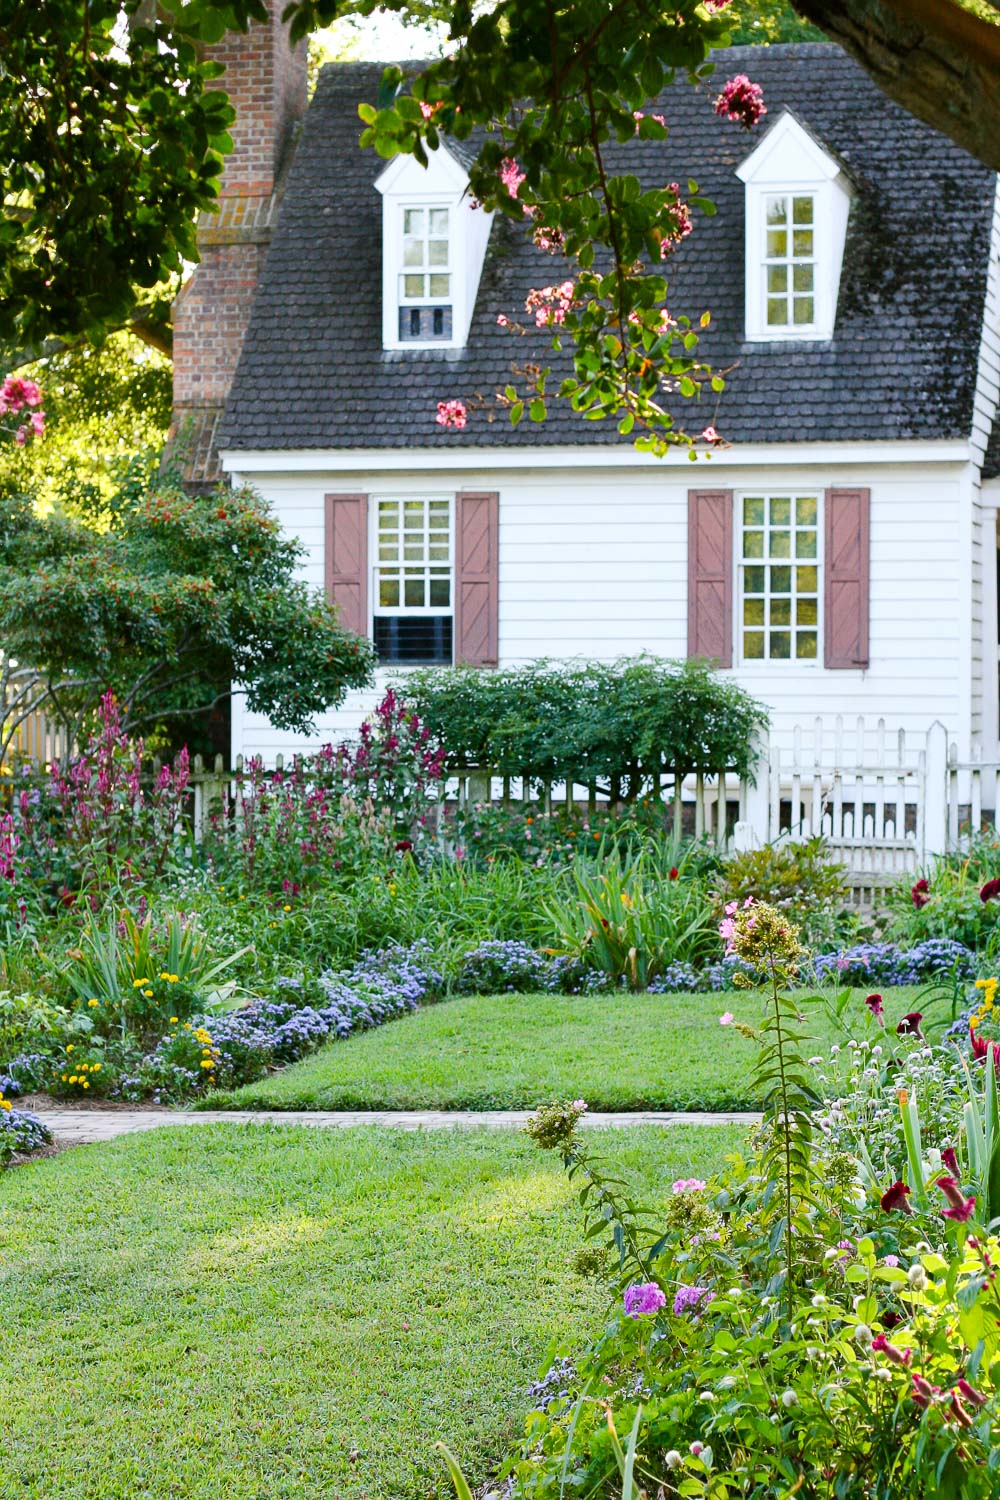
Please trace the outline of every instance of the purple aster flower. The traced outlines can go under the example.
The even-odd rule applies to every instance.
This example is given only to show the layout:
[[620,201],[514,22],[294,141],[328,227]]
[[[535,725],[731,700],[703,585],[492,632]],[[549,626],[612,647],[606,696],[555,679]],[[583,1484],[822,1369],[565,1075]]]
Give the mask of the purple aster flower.
[[666,1305],[666,1298],[660,1287],[654,1282],[631,1285],[624,1293],[624,1308],[626,1315],[633,1318],[654,1315]]

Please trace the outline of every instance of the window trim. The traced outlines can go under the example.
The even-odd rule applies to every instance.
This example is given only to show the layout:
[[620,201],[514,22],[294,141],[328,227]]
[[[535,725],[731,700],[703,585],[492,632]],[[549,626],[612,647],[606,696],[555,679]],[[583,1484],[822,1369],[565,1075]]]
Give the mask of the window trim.
[[[733,532],[733,666],[741,671],[762,672],[777,668],[782,671],[800,668],[811,672],[824,669],[825,655],[825,521],[826,487],[806,484],[799,486],[757,486],[734,491],[733,500],[734,517]],[[817,570],[817,650],[814,658],[747,657],[744,652],[743,631],[743,609],[744,597],[743,568],[748,565],[743,559],[743,508],[745,498],[785,498],[786,494],[793,504],[796,498],[815,498],[817,505],[817,550],[815,562]],[[763,558],[764,566],[773,561],[780,565],[781,560]],[[772,597],[768,589],[765,599]]]
[[[433,203],[423,200],[401,198],[398,203],[397,230],[400,249],[396,286],[397,308],[426,306],[447,307],[454,313],[456,278],[454,249],[455,233],[455,213],[451,203]],[[406,266],[403,254],[406,213],[415,211],[427,213],[442,209],[448,214],[449,222],[446,237],[448,257],[444,267],[431,267],[429,261],[418,270]],[[408,297],[404,289],[404,281],[407,274],[418,274],[429,279],[434,274],[446,274],[449,279],[449,291],[446,297],[424,296]],[[425,244],[429,245],[431,237],[429,223],[427,233],[422,237]],[[411,344],[433,341],[407,340]],[[449,340],[441,339],[432,342],[447,344]]]
[[[758,273],[762,282],[760,294],[764,325],[772,336],[783,339],[790,336],[815,337],[820,326],[818,315],[820,303],[820,248],[818,242],[817,208],[819,195],[815,192],[770,188],[763,193],[763,212],[760,217],[760,235]],[[795,264],[809,264],[813,271],[811,294],[813,318],[807,323],[788,322],[775,325],[769,321],[769,302],[778,295],[784,296],[787,310],[790,304],[794,313],[794,285],[787,285],[784,294],[772,293],[768,285],[768,274],[771,266],[784,266],[793,282]],[[783,229],[794,241],[795,225],[794,202],[807,197],[812,205],[812,223],[808,226],[814,239],[811,258],[797,261],[791,251],[785,257],[772,259],[768,253],[767,236],[775,227],[769,218],[769,202],[781,198],[786,204]]]
[[[405,490],[383,491],[371,494],[368,509],[368,600],[367,637],[374,643],[376,616],[403,618],[426,618],[448,616],[452,619],[452,666],[455,654],[456,602],[456,567],[455,534],[456,509],[454,493],[411,488]],[[378,599],[379,572],[381,564],[379,556],[379,523],[380,507],[383,502],[403,504],[418,500],[425,506],[434,501],[447,503],[448,510],[449,586],[450,604],[447,609],[427,604],[420,606],[380,606]],[[396,671],[419,665],[402,662],[387,663],[383,666]],[[405,559],[401,558],[398,566],[405,569]],[[424,564],[425,569],[431,565],[428,558]]]

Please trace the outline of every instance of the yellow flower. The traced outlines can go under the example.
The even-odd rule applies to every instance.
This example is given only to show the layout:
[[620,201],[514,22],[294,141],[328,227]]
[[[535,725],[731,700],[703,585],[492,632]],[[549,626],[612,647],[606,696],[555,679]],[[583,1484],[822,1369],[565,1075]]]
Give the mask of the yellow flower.
[[161,980],[169,980],[170,976],[167,971],[162,971],[158,977]]
[[64,1072],[62,1075],[61,1073],[61,1079],[62,1083],[67,1081],[67,1076]]
[[192,1027],[191,1023],[184,1023],[184,1029],[186,1029],[190,1031]]
[[146,998],[152,998],[154,993],[151,989],[147,989],[142,992]]
[[204,1060],[204,1058],[201,1062],[201,1068],[206,1069],[210,1069],[214,1068],[214,1062],[211,1060]]
[[68,1081],[71,1084],[75,1084],[79,1081],[77,1075],[71,1075]]
[[95,1063],[97,1064],[92,1065],[92,1072],[96,1072],[101,1070],[102,1065],[99,1063]]
[[289,912],[291,909],[291,905],[285,904],[282,909],[286,912]]
[[80,1079],[81,1086],[85,1089],[89,1088],[89,1082],[85,1079]]
[[169,1019],[169,1023],[172,1025],[178,1024],[179,1017],[175,1016],[171,1016]]
[[0,1108],[8,1112],[12,1110],[12,1104],[8,1101],[6,1099],[0,1098]]
[[88,1007],[92,1008],[99,1006],[99,999],[93,998],[88,1001]]
[[144,978],[139,978],[133,981],[132,987],[138,989],[143,988],[148,982],[148,980]]
[[173,983],[179,982],[179,976],[176,974],[168,974],[167,976],[168,982]]
[[67,1053],[71,1053],[74,1049],[74,1044],[68,1044],[66,1048]]

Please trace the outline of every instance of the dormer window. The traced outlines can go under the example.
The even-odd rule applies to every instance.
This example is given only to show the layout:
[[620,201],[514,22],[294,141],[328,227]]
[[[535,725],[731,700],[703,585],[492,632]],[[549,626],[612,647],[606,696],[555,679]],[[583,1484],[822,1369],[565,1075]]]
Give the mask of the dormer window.
[[453,324],[451,299],[452,285],[450,242],[450,208],[405,206],[402,210],[402,269],[399,275],[399,337],[402,342],[444,340],[451,340]]
[[431,153],[425,169],[412,156],[398,157],[387,167],[375,184],[383,199],[383,347],[400,350],[435,346],[458,348],[466,343],[493,216],[474,206],[468,191],[468,175],[461,163],[445,146]]
[[784,113],[737,171],[746,188],[745,220],[746,332],[747,341],[828,340],[833,337],[852,187],[842,166],[789,111]]

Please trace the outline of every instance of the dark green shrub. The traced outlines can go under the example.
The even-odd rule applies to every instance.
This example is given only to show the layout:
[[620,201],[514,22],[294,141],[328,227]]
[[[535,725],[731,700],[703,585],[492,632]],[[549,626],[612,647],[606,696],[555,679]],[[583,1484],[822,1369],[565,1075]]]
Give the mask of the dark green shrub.
[[610,663],[574,663],[566,666],[545,661],[497,671],[472,668],[430,669],[409,673],[400,690],[445,752],[452,767],[492,767],[496,772],[538,781],[571,779],[582,785],[603,782],[614,796],[638,797],[661,773],[731,770],[750,776],[755,766],[755,732],[767,725],[767,711],[743,690],[701,662],[673,662],[642,656]]

